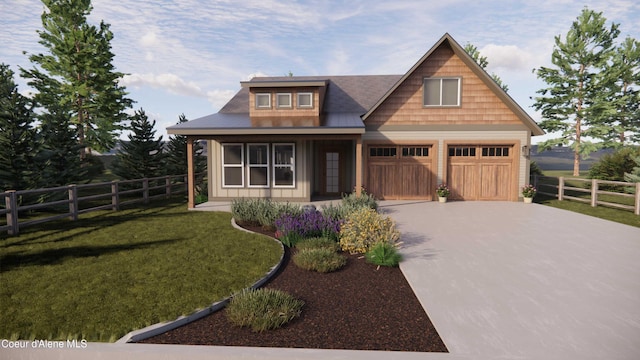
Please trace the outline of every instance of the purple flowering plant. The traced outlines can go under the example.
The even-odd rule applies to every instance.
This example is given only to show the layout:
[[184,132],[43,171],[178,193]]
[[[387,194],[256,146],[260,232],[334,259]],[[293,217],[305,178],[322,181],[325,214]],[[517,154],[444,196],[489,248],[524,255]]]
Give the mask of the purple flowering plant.
[[341,221],[324,215],[320,211],[314,210],[297,215],[287,214],[283,214],[275,220],[276,233],[284,244],[290,247],[295,245],[301,239],[312,237],[326,237],[335,240],[337,240],[340,229]]

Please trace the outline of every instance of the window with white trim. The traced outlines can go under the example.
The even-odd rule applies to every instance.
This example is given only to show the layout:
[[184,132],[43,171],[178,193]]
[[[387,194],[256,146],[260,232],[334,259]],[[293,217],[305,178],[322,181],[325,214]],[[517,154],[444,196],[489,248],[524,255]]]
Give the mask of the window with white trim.
[[255,104],[256,108],[261,109],[270,109],[271,107],[271,94],[269,93],[256,93],[255,96]]
[[290,108],[292,107],[291,98],[291,93],[278,93],[276,96],[276,106],[279,108]]
[[267,188],[269,187],[269,144],[247,144],[248,161],[248,187]]
[[278,144],[273,144],[273,148],[272,152],[273,156],[273,188],[291,188],[295,187],[295,145],[292,143],[280,143]]
[[233,144],[222,144],[222,183],[223,187],[244,187],[244,149],[243,144]]
[[309,92],[304,92],[306,93],[298,93],[297,96],[297,107],[300,108],[313,108],[313,94]]
[[424,90],[423,99],[423,105],[428,107],[435,106],[460,106],[460,78],[425,78],[424,81],[423,92]]

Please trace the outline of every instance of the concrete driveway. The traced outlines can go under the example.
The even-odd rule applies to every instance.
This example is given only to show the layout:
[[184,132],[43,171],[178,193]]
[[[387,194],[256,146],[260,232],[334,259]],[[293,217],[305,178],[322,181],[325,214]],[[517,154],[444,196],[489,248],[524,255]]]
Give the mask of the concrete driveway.
[[[410,353],[367,351],[132,344],[89,343],[86,349],[61,349],[33,348],[18,350],[0,347],[0,359],[86,359],[90,358],[121,359],[345,359],[353,360],[394,359],[462,360],[473,359],[640,359],[640,229],[536,204],[497,202],[452,202],[444,204],[429,202],[388,201],[381,203],[381,210],[397,220],[404,240],[402,270],[451,353]],[[219,210],[228,204],[214,204],[211,209]]]
[[408,203],[386,203],[383,209],[396,220],[404,238],[402,270],[451,353],[457,357],[473,359],[640,359],[640,229],[571,212],[534,204],[492,202]]

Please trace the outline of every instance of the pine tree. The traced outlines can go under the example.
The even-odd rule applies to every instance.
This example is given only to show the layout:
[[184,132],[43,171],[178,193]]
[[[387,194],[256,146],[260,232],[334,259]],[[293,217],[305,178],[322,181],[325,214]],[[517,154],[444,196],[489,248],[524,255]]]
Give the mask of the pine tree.
[[600,144],[584,141],[583,137],[593,137],[598,138],[601,133],[597,125],[590,129],[588,125],[596,125],[602,121],[602,95],[612,81],[603,74],[598,74],[605,68],[614,51],[614,41],[619,34],[618,25],[612,23],[608,29],[605,25],[606,19],[601,14],[585,8],[579,16],[563,39],[559,36],[555,36],[555,44],[552,54],[553,68],[541,67],[535,72],[549,86],[536,92],[542,96],[535,98],[534,108],[542,113],[543,120],[538,125],[549,133],[559,132],[561,136],[540,143],[539,148],[543,150],[558,145],[570,145],[574,151],[574,176],[579,176],[580,160],[599,148]]
[[[486,57],[481,55],[479,51],[476,46],[468,42],[464,47],[464,49],[480,67],[486,70],[486,68],[488,65],[488,61]],[[508,92],[508,87],[497,74],[491,73],[490,75],[495,82],[506,92]]]
[[156,141],[154,128],[156,122],[149,120],[143,109],[136,111],[131,120],[130,126],[132,133],[128,135],[129,142],[122,142],[120,152],[117,154],[113,164],[113,172],[117,175],[124,179],[136,179],[156,177],[165,175],[165,155],[163,152],[163,146],[162,135]]
[[113,35],[106,23],[100,22],[99,26],[89,25],[86,19],[92,9],[91,0],[41,0],[47,9],[42,15],[43,31],[38,31],[40,38],[39,43],[48,50],[48,54],[33,54],[28,57],[35,67],[30,70],[21,69],[23,77],[30,79],[29,84],[37,89],[36,102],[46,109],[62,107],[71,109],[72,122],[77,133],[77,142],[82,146],[78,149],[81,160],[85,158],[85,147],[102,151],[112,148],[122,127],[122,123],[127,117],[123,110],[131,107],[132,101],[126,97],[125,88],[118,85],[118,81],[124,74],[114,71],[113,61],[114,55],[111,51],[111,42]]
[[77,143],[75,131],[71,125],[71,114],[62,108],[54,109],[50,107],[48,112],[43,114],[39,117],[41,122],[39,137],[40,144],[42,150],[39,154],[39,164],[41,164],[40,175],[40,187],[54,187],[67,185],[77,183],[86,180],[87,171],[82,165],[85,160],[81,160],[77,155],[81,146]]
[[[187,174],[187,137],[183,135],[172,135],[167,145],[167,174],[172,175],[180,175]],[[205,171],[206,159],[201,155],[202,147],[196,142],[194,142],[193,149],[194,169],[196,174]],[[188,121],[183,113],[179,117],[178,124],[183,123]]]
[[30,100],[18,92],[18,87],[13,79],[14,74],[6,64],[0,64],[0,192],[7,190],[25,190],[35,186],[36,164],[37,145],[36,132],[32,125],[35,119],[33,111],[33,105]]
[[640,84],[640,41],[628,37],[617,47],[611,63],[604,72],[610,84],[608,91],[603,94],[601,103],[602,117],[597,130],[601,133],[599,137],[605,142],[605,146],[618,147],[628,144],[640,142],[640,92],[638,88]]

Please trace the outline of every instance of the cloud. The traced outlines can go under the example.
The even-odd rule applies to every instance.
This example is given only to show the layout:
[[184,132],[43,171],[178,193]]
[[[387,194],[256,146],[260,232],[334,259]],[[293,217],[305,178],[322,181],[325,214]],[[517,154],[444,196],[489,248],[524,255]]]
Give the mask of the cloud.
[[480,50],[481,55],[487,57],[490,70],[524,71],[530,70],[531,66],[530,61],[533,57],[531,54],[515,45],[504,45],[488,44]]
[[187,82],[175,74],[167,73],[161,74],[132,74],[124,76],[121,81],[121,85],[125,86],[140,87],[149,86],[155,88],[160,88],[172,93],[179,95],[202,97],[206,96],[205,92],[194,82]]

